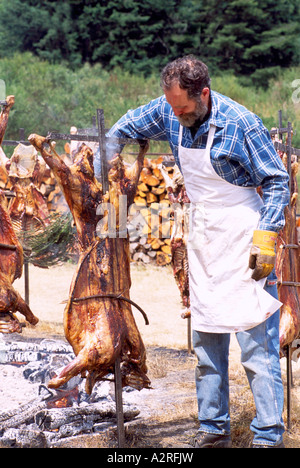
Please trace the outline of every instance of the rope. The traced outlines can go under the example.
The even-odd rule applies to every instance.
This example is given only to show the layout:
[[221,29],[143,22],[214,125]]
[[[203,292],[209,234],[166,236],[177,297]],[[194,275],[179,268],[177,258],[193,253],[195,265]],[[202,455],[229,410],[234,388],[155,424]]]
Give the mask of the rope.
[[149,325],[149,321],[147,316],[143,309],[130,299],[129,299],[125,297],[120,294],[96,294],[98,295],[93,295],[84,297],[76,298],[71,298],[70,302],[74,302],[76,303],[81,302],[87,300],[99,298],[109,298],[118,300],[122,300],[132,305],[140,311],[144,318],[146,326],[147,325]]

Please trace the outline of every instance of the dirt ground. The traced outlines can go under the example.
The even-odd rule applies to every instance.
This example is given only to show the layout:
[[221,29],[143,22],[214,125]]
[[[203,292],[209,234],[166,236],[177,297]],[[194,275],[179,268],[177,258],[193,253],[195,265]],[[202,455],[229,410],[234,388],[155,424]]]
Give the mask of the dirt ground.
[[[142,390],[135,399],[135,404],[140,410],[139,418],[130,424],[126,430],[126,445],[131,448],[146,447],[172,448],[186,447],[191,437],[197,430],[197,404],[195,396],[194,371],[196,362],[194,355],[187,351],[187,321],[181,318],[182,309],[178,290],[169,267],[144,266],[139,264],[132,264],[131,272],[132,276],[131,298],[147,313],[150,324],[146,326],[142,316],[138,310],[134,309],[134,314],[145,344],[147,348],[149,373],[153,388],[149,390]],[[55,267],[48,270],[43,270],[30,266],[30,305],[34,314],[39,317],[40,322],[34,329],[26,328],[23,333],[23,337],[63,337],[63,312],[65,305],[61,303],[68,298],[69,287],[76,265],[69,264],[62,267]],[[240,355],[237,343],[233,335],[230,350],[230,396],[233,444],[234,448],[249,447],[252,438],[249,426],[255,412],[251,392],[239,361]],[[0,366],[0,403],[1,411],[30,400],[30,383],[24,388],[24,382],[18,392],[18,371],[10,366]],[[285,443],[287,448],[300,448],[300,363],[293,363],[293,378],[291,422],[290,431],[285,433]],[[83,447],[99,447],[103,442],[94,436],[77,438],[77,443]],[[24,298],[24,277],[14,284]],[[286,387],[286,361],[282,358],[283,379]],[[116,442],[109,440],[108,446]],[[13,388],[11,382],[15,377]]]

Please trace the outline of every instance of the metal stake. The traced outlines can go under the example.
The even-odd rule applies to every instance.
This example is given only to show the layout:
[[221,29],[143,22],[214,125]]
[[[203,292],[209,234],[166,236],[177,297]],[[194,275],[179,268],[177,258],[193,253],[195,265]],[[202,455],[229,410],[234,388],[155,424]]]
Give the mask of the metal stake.
[[123,407],[122,390],[122,386],[121,369],[120,365],[121,361],[119,356],[115,362],[115,396],[116,406],[117,426],[118,444],[118,448],[125,448],[125,435],[124,418]]
[[24,261],[24,279],[25,297],[25,301],[28,306],[30,305],[29,300],[30,293],[29,292],[29,263],[25,256]]
[[106,145],[105,130],[104,117],[104,113],[103,109],[97,109],[98,136],[99,138],[100,157],[101,165],[101,174],[103,194],[104,194],[109,191],[108,173],[106,153]]
[[292,377],[292,373],[291,352],[291,345],[288,345],[287,348],[287,399],[287,431],[290,432],[291,424],[291,397]]
[[191,330],[191,317],[188,317],[187,320],[187,341],[188,353],[191,354],[192,352],[192,347]]

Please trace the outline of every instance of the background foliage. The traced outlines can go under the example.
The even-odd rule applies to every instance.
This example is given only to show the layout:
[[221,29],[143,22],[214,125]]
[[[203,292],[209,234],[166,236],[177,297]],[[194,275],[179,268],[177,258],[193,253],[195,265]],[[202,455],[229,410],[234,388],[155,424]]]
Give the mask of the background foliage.
[[84,0],[0,0],[0,57],[10,56],[16,52],[30,52],[53,63],[67,62],[73,70],[86,63],[93,64],[99,63],[108,71],[119,65],[126,71],[147,75],[152,72],[156,72],[171,59],[187,53],[194,53],[208,63],[213,73],[229,70],[260,85],[266,86],[269,78],[275,77],[279,69],[299,64],[300,44],[300,0],[163,0]]
[[[297,119],[299,122],[300,80],[300,0],[180,0],[58,0],[0,0],[0,78],[6,82],[7,94],[15,94],[16,102],[11,114],[6,138],[18,138],[18,128],[25,128],[26,136],[33,132],[45,134],[50,130],[69,131],[71,124],[80,128],[90,127],[97,108],[103,108],[108,128],[130,108],[134,108],[160,95],[159,72],[168,61],[188,53],[194,53],[209,65],[214,89],[240,102],[260,116],[269,129],[277,123],[277,111],[282,108],[285,120],[292,120],[295,129],[294,144],[300,148],[300,137],[297,133]],[[298,101],[292,99],[294,90],[291,85],[299,80]]]
[[[25,128],[26,137],[32,132],[44,135],[51,131],[69,132],[71,125],[81,128],[90,127],[97,108],[103,108],[106,126],[109,127],[129,109],[141,105],[162,94],[157,73],[146,76],[130,73],[118,67],[108,71],[99,64],[91,65],[87,63],[75,71],[62,64],[52,64],[27,52],[15,54],[12,58],[0,58],[0,76],[6,82],[6,94],[14,94],[16,102],[11,112],[5,139],[18,139],[19,128]],[[291,85],[300,75],[300,67],[282,70],[276,79],[271,80],[268,89],[244,86],[232,72],[224,72],[221,76],[212,74],[212,88],[228,96],[246,106],[262,118],[266,126],[270,129],[278,124],[277,115],[279,109],[283,110],[284,124],[289,119],[293,124],[295,131],[293,141],[294,145],[300,148],[300,136],[298,131],[300,118],[300,104],[291,99],[296,90]],[[152,151],[170,151],[163,145],[151,142]],[[298,95],[300,101],[300,80]],[[4,151],[9,152],[9,146]]]

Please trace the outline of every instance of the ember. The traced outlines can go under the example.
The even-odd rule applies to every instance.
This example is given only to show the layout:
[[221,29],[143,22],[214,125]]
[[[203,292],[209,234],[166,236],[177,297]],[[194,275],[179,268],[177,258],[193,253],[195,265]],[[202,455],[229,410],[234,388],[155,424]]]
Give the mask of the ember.
[[[48,381],[60,372],[63,367],[73,360],[74,355],[71,347],[64,342],[49,340],[27,342],[20,340],[12,342],[8,338],[0,342],[0,365],[17,365],[22,367],[24,381],[30,382],[36,390],[36,397],[27,403],[9,411],[0,413],[0,446],[28,448],[42,448],[53,447],[63,439],[84,434],[105,433],[109,430],[116,427],[116,407],[114,399],[113,376],[107,381],[97,383],[91,395],[87,395],[84,388],[84,380],[78,376],[74,377],[58,390],[50,390],[47,386]],[[138,416],[139,410],[131,404],[125,402],[123,407],[125,421],[131,421]]]

